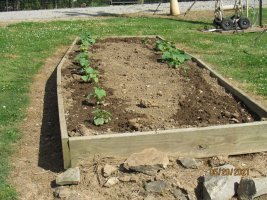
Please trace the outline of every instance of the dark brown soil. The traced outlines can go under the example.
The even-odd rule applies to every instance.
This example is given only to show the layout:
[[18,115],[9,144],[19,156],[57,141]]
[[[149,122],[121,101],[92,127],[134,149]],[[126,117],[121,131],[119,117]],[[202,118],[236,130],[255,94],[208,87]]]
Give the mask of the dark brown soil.
[[208,71],[197,66],[197,64],[191,61],[186,62],[177,69],[170,68],[166,63],[159,62],[161,54],[154,50],[155,39],[142,39],[136,38],[116,39],[112,38],[98,41],[90,50],[92,66],[100,71],[101,77],[99,85],[107,91],[107,97],[103,105],[97,106],[112,113],[112,120],[103,126],[95,126],[92,122],[92,112],[95,108],[94,102],[88,102],[85,96],[93,90],[94,84],[90,83],[83,83],[78,75],[70,73],[75,69],[80,67],[74,63],[73,59],[78,52],[78,45],[70,55],[62,71],[67,124],[70,136],[79,135],[79,127],[82,123],[91,130],[92,134],[97,134],[117,132],[123,132],[144,131],[175,128],[186,127],[200,127],[233,123],[244,123],[257,120],[248,110],[230,94],[226,93],[222,87],[218,85],[217,80],[210,77]]

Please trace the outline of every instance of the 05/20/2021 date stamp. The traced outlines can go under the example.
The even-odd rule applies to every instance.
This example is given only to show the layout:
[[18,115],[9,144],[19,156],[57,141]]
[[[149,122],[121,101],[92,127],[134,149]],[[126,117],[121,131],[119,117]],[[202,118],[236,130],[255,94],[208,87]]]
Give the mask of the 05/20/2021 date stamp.
[[249,173],[250,169],[248,168],[214,168],[210,169],[210,175],[213,176],[249,176]]

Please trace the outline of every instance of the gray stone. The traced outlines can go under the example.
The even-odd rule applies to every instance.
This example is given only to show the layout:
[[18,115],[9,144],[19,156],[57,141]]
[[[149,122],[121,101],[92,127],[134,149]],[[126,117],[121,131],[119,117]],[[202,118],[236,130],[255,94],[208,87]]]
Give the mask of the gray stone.
[[241,180],[237,191],[238,194],[238,198],[241,200],[247,200],[252,199],[256,197],[258,197],[262,195],[267,194],[267,177],[263,177],[263,178],[243,179]]
[[171,190],[172,195],[173,194],[176,199],[183,200],[188,200],[188,198],[187,194],[186,194],[179,188],[174,188],[172,189]]
[[74,167],[76,168],[70,168],[68,169],[64,172],[58,175],[56,179],[56,184],[59,185],[75,185],[79,184],[80,180],[80,172],[79,167]]
[[116,185],[118,182],[119,184],[119,179],[116,177],[111,177],[111,179],[110,177],[104,185],[106,187],[110,187]]
[[240,200],[252,200],[254,195],[256,194],[256,187],[254,181],[251,179],[241,179],[240,183],[237,190],[238,198]]
[[149,175],[154,175],[160,170],[166,168],[169,163],[169,160],[167,154],[159,151],[154,148],[149,148],[151,149],[146,149],[139,153],[135,153],[130,156],[124,163],[123,166],[128,170],[132,170],[143,173]]
[[60,187],[55,188],[53,195],[54,193],[54,197],[61,198],[66,198],[70,196],[70,190],[67,188],[62,186]]
[[179,160],[183,166],[183,167],[192,169],[196,169],[203,164],[203,162],[195,160],[194,158],[183,158]]
[[148,182],[150,183],[145,183],[145,190],[148,192],[160,193],[161,194],[168,190],[168,188],[169,188],[167,183],[161,180],[157,180],[159,181]]
[[236,186],[239,182],[241,178],[237,176],[212,176],[208,175],[204,177],[204,179],[203,196],[205,200],[228,200],[232,198],[235,194],[235,190]]
[[109,177],[109,176],[117,171],[117,167],[107,164],[103,167],[102,171],[103,173],[104,178],[105,177]]

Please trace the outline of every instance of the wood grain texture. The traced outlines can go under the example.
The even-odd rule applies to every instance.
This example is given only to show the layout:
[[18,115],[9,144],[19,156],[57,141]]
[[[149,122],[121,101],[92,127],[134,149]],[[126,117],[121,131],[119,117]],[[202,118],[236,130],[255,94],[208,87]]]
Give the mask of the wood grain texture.
[[216,155],[232,155],[256,152],[267,151],[267,122],[254,122],[254,123],[231,125],[218,126],[202,128],[197,128],[177,129],[155,132],[133,133],[112,134],[95,136],[79,137],[70,138],[69,141],[71,152],[71,165],[75,166],[79,160],[97,154],[113,155],[126,156],[132,153],[142,151],[143,149],[153,147],[161,151],[166,152],[173,156],[186,156],[199,158],[202,157],[208,157]]
[[61,70],[64,63],[68,55],[71,51],[78,40],[78,38],[76,38],[72,44],[68,49],[64,56],[61,60],[57,67],[57,93],[58,103],[59,121],[60,125],[61,139],[62,151],[63,155],[64,167],[65,169],[69,168],[71,164],[70,157],[69,141],[69,137],[67,132],[67,128],[65,116],[64,105],[62,93],[61,73]]

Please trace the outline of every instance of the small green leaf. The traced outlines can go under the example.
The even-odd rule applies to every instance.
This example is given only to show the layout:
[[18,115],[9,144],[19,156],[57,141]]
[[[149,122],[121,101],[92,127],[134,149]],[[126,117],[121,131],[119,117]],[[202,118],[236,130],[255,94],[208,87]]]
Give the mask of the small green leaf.
[[88,75],[85,75],[81,76],[81,78],[83,81],[88,82],[89,80],[89,76]]
[[102,118],[96,118],[95,120],[94,118],[94,123],[96,126],[103,125],[105,122],[106,121]]

